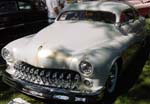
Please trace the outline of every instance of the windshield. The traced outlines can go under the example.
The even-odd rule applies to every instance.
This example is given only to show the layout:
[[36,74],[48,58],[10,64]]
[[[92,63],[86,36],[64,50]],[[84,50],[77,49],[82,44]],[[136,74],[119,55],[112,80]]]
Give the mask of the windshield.
[[116,19],[116,18],[115,14],[114,14],[110,12],[98,11],[67,11],[65,12],[64,12],[58,17],[58,21],[65,21],[74,20],[78,20],[83,21],[81,20],[92,21],[98,21],[108,23],[115,23]]

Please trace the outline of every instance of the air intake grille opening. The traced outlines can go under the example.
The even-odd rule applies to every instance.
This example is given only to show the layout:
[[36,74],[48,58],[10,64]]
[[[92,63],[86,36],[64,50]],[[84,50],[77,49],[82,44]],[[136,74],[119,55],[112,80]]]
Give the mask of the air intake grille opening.
[[58,88],[74,90],[78,90],[78,89],[80,85],[81,79],[81,77],[79,73],[71,70],[63,69],[53,69],[39,68],[35,67],[24,62],[17,62],[14,66],[14,67],[16,70],[14,76],[15,77],[18,79],[19,79],[32,83],[44,86],[54,87]]

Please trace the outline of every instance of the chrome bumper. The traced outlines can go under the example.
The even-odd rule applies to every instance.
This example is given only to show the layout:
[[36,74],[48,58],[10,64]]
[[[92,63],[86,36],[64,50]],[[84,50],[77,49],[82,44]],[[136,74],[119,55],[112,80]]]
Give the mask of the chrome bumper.
[[11,76],[11,75],[6,72],[4,72],[3,75],[3,81],[10,86],[13,87],[18,90],[28,95],[42,99],[49,100],[60,100],[70,102],[75,102],[90,103],[95,102],[101,100],[103,96],[104,88],[101,89],[101,90],[94,93],[82,93],[74,91],[66,90],[68,89],[52,88],[34,84],[29,82],[24,82],[26,81],[16,79]]

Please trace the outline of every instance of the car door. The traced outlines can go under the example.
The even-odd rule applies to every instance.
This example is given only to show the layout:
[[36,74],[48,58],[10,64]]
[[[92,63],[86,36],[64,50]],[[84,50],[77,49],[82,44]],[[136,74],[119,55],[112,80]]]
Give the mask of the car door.
[[38,8],[34,3],[29,0],[18,0],[18,2],[19,12],[23,14],[24,18],[23,18],[24,20],[25,28],[24,32],[25,30],[27,34],[32,34],[37,32],[38,31],[42,28],[48,25],[48,21],[46,20],[48,20],[47,13],[45,10],[41,10],[39,6]]
[[3,46],[9,42],[15,39],[16,39],[15,34],[16,34],[20,33],[18,31],[19,29],[23,30],[24,26],[22,17],[19,13],[18,15],[18,9],[16,0],[1,0],[0,3],[0,29],[1,35],[0,44],[1,48]]
[[142,46],[143,38],[144,38],[142,32],[140,31],[144,31],[141,29],[145,26],[141,25],[141,21],[139,19],[139,15],[136,14],[134,10],[135,9],[130,8],[132,9],[129,9],[125,11],[121,14],[121,18],[120,21],[122,25],[121,26],[121,30],[123,31],[122,34],[123,32],[125,36],[124,38],[128,40],[128,44],[126,44],[126,46],[122,56],[123,56],[123,59],[125,63],[127,63],[125,62],[129,63],[134,60],[137,56],[138,53]]

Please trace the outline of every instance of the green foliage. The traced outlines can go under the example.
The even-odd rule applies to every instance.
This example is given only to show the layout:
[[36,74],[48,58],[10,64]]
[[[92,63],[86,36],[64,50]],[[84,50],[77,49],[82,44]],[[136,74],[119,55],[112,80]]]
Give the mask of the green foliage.
[[146,21],[147,23],[145,27],[145,28],[148,32],[146,33],[150,33],[150,19],[147,19]]

